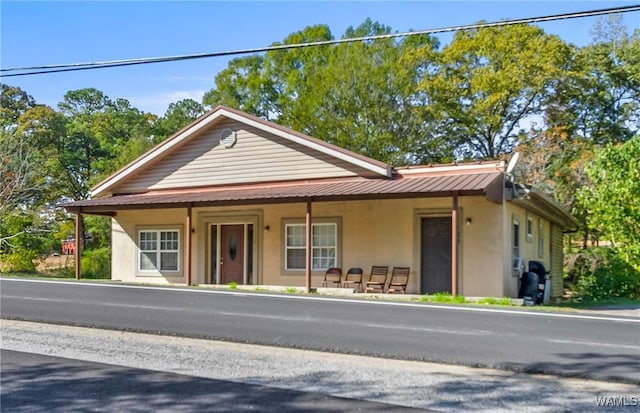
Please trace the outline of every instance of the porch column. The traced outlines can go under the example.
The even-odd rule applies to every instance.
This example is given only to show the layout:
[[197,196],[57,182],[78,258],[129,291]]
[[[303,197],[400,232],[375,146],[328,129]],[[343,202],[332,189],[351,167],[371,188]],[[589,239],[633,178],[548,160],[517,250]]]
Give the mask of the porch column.
[[83,246],[83,229],[82,210],[83,209],[79,208],[76,214],[75,227],[75,246],[74,250],[75,272],[75,277],[78,281],[81,277],[81,250]]
[[453,193],[451,220],[452,229],[451,244],[451,292],[452,296],[456,296],[458,292],[458,236],[457,238],[458,230],[458,192]]
[[306,200],[306,238],[305,261],[305,284],[306,292],[309,293],[311,292],[311,278],[312,244],[312,219],[311,221],[312,215],[311,197]]
[[192,246],[192,207],[190,204],[187,208],[186,224],[186,228],[185,255],[185,264],[184,268],[185,274],[185,281],[187,285],[192,285],[191,268]]

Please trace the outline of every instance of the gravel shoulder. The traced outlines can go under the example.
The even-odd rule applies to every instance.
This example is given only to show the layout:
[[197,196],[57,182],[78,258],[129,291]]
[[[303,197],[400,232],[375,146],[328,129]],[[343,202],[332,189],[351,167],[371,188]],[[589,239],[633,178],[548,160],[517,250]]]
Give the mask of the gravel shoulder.
[[206,340],[85,328],[8,320],[1,320],[1,349],[179,374],[196,377],[308,392],[326,395],[441,411],[542,412],[573,411],[630,411],[628,406],[598,406],[597,399],[601,397],[622,397],[626,400],[640,400],[640,389],[631,385],[539,375],[529,375],[503,371],[431,363],[394,360]]

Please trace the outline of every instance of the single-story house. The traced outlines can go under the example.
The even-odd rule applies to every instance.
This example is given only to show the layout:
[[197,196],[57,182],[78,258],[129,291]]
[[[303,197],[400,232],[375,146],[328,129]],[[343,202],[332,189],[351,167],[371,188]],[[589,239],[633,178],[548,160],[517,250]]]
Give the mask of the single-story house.
[[112,218],[112,279],[126,282],[155,283],[273,285],[319,287],[328,267],[361,267],[366,272],[374,265],[411,266],[407,293],[449,292],[469,296],[518,296],[519,278],[514,269],[514,258],[540,261],[553,272],[551,297],[562,295],[562,233],[575,230],[576,220],[548,197],[533,188],[513,184],[505,172],[505,165],[500,161],[421,166],[394,167],[234,109],[219,106],[93,187],[90,199],[64,205],[70,213],[106,215]]

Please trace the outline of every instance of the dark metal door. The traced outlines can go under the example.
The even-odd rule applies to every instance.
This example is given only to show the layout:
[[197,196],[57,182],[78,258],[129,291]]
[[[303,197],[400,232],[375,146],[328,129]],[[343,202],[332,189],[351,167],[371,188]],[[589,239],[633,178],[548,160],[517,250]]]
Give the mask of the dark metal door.
[[430,294],[438,292],[447,292],[451,293],[451,273],[452,267],[451,256],[452,232],[451,217],[425,217],[421,219],[421,293],[426,294]]
[[233,282],[240,284],[244,284],[244,225],[222,225],[221,230],[220,272],[220,284],[226,284]]

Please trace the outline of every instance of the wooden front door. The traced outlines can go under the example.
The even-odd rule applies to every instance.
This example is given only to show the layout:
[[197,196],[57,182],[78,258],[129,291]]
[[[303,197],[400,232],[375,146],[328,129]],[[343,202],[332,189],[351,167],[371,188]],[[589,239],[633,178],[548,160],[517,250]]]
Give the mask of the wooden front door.
[[244,225],[221,225],[221,232],[220,271],[220,284],[226,284],[234,282],[238,284],[244,284]]
[[421,220],[421,293],[426,294],[431,294],[439,292],[451,292],[452,285],[451,280],[452,261],[451,256],[452,232],[451,217],[423,217]]

